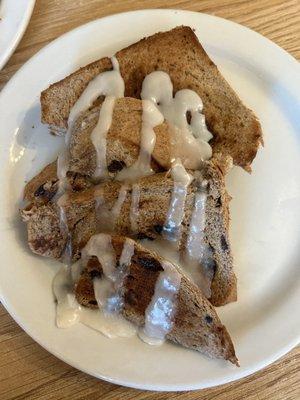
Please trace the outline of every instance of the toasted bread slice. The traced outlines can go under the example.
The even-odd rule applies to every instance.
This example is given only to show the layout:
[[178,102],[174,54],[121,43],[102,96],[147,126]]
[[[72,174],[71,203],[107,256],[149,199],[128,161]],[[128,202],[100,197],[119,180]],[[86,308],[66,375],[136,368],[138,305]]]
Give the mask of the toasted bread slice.
[[[118,52],[116,56],[120,66],[120,71],[125,83],[125,96],[139,98],[143,81],[146,75],[156,70],[161,70],[167,72],[172,80],[175,92],[181,89],[189,88],[198,93],[204,104],[203,110],[209,130],[213,133],[214,138],[212,144],[214,151],[232,157],[234,163],[250,171],[250,166],[262,141],[262,134],[260,124],[252,111],[245,107],[234,91],[222,76],[201,45],[191,28],[182,26],[167,32],[159,33],[142,40]],[[65,130],[70,110],[90,81],[100,73],[112,69],[110,58],[103,58],[84,67],[62,80],[52,85],[41,93],[42,121],[50,125],[55,130]]]
[[[138,212],[136,216],[136,233],[132,231],[131,211],[132,199],[132,186],[129,185],[126,192],[118,214],[114,222],[110,221],[109,228],[104,222],[104,216],[101,206],[97,210],[96,203],[96,198],[100,196],[104,201],[105,207],[104,211],[110,212],[118,200],[122,184],[116,181],[108,181],[79,193],[70,193],[64,205],[69,229],[72,235],[73,259],[80,257],[80,252],[93,234],[109,229],[117,234],[142,238],[155,239],[160,237],[167,215],[171,199],[174,183],[169,173],[159,173],[138,180],[140,194]],[[205,210],[206,224],[204,233],[204,241],[211,249],[213,258],[211,267],[214,275],[211,287],[211,302],[215,305],[222,305],[236,300],[236,278],[233,271],[233,264],[228,234],[229,213],[228,209],[229,197],[225,189],[223,174],[217,165],[211,162],[204,162],[202,170],[193,172],[194,180],[188,188],[185,205],[180,248],[184,252],[196,194],[204,178],[208,181],[207,190],[207,201]],[[66,244],[66,233],[61,231],[59,225],[59,210],[57,204],[51,202],[43,206],[31,205],[22,211],[23,219],[27,222],[28,238],[29,245],[33,252],[47,257],[60,258]]]
[[[182,275],[180,288],[175,301],[176,307],[173,326],[166,338],[185,347],[199,351],[212,358],[222,358],[238,365],[238,362],[231,339],[226,329],[221,323],[213,307],[206,299],[199,288],[178,271]],[[156,282],[160,272],[163,271],[163,259],[157,254],[146,249],[139,244],[134,243],[134,252],[129,267],[128,273],[124,280],[122,289],[124,301],[124,305],[121,311],[124,317],[141,328],[145,322],[145,312],[153,296]],[[102,268],[97,258],[93,257],[89,259],[78,281],[75,285],[75,293],[77,301],[84,306],[97,309],[97,302],[95,298],[93,286],[93,278],[102,276]],[[125,238],[120,236],[112,235],[111,242],[116,254],[117,266],[124,244]]]

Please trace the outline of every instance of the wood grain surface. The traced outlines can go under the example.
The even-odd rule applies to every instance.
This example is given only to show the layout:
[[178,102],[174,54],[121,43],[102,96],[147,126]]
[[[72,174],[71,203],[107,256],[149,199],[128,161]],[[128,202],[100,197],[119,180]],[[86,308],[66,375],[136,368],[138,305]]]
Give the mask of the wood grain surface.
[[[0,306],[0,400],[25,399],[95,399],[108,400],[117,399],[160,400],[167,399],[206,400],[237,399],[258,400],[300,400],[300,348],[296,348],[276,363],[253,375],[234,383],[211,389],[185,393],[154,393],[125,388],[98,380],[78,371],[57,359],[32,340],[12,319],[2,306]],[[240,1],[216,0],[195,1],[185,0],[170,1],[114,0],[37,0],[32,18],[22,41],[6,66],[0,73],[0,89],[27,60],[46,44],[62,34],[93,19],[119,12],[136,9],[151,8],[175,8],[199,11],[226,18],[249,27],[269,38],[300,60],[300,0],[283,1],[271,0]]]

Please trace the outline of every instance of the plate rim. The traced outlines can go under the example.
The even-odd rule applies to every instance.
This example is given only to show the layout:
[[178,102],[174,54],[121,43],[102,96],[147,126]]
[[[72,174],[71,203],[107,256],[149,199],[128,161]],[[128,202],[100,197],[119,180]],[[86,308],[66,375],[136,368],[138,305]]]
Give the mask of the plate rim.
[[[222,380],[221,378],[217,383],[213,382],[208,382],[208,384],[196,384],[192,386],[181,385],[177,386],[171,384],[156,386],[144,384],[143,385],[132,382],[124,381],[118,378],[116,379],[110,376],[104,376],[79,366],[74,362],[62,356],[54,350],[49,348],[37,338],[30,333],[30,329],[25,326],[13,309],[2,295],[1,283],[0,285],[0,296],[3,305],[13,318],[29,336],[45,349],[61,360],[76,368],[93,376],[107,381],[113,383],[129,387],[146,390],[167,391],[179,391],[194,390],[211,387],[215,387],[227,383],[234,381],[253,374],[272,363],[285,354],[298,344],[300,340],[300,335],[284,347],[269,357],[264,359],[264,361],[241,373],[232,374],[231,378],[226,377]],[[176,9],[142,9],[115,14],[96,19],[79,26],[72,30],[65,33],[52,41],[30,58],[16,73],[12,79],[6,84],[1,93],[0,98],[6,94],[6,93],[22,73],[23,69],[28,68],[32,62],[51,47],[56,45],[62,39],[66,36],[74,34],[74,31],[79,31],[89,25],[96,24],[105,19],[113,19],[122,16],[147,12],[178,12],[186,14],[202,14],[203,16],[228,22],[259,36],[262,39],[270,44],[283,54],[288,57],[290,61],[298,63],[296,59],[286,51],[269,39],[254,31],[238,23],[208,14],[191,11]]]
[[9,60],[10,58],[13,54],[21,40],[29,24],[33,11],[36,1],[37,0],[29,0],[28,4],[25,11],[24,15],[20,23],[17,28],[15,33],[12,37],[8,45],[4,51],[2,57],[0,57],[0,71],[6,64]]

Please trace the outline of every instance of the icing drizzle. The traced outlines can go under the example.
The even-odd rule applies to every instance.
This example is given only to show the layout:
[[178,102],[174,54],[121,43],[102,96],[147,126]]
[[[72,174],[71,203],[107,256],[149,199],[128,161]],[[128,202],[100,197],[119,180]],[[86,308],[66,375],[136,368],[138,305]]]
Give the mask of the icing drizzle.
[[165,260],[162,264],[163,270],[160,274],[156,282],[154,294],[145,312],[145,324],[143,328],[139,333],[142,340],[150,343],[151,344],[160,344],[165,338],[167,334],[171,331],[173,326],[177,303],[176,298],[180,288],[181,276],[180,274],[172,264]]
[[[185,89],[179,90],[173,98],[173,86],[170,78],[168,74],[162,71],[154,71],[145,77],[142,87],[141,98],[150,100],[155,104],[172,127],[171,131],[174,157],[181,158],[183,165],[188,168],[195,169],[199,168],[201,161],[211,158],[212,150],[208,142],[212,137],[205,124],[205,118],[202,112],[203,108],[203,104],[201,99],[196,92],[189,89]],[[188,121],[188,115],[190,115],[190,121]]]

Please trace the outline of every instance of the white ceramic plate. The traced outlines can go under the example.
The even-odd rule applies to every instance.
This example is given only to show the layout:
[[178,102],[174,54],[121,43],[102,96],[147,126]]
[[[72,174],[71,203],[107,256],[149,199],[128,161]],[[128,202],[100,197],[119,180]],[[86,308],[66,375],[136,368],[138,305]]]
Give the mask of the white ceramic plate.
[[[39,343],[56,356],[77,368],[102,379],[132,387],[157,390],[189,390],[213,386],[235,380],[259,370],[290,350],[299,341],[300,313],[299,261],[300,257],[300,146],[299,121],[300,85],[299,66],[293,58],[273,43],[254,32],[234,23],[211,16],[192,12],[168,10],[147,10],[116,15],[89,23],[57,39],[25,64],[4,89],[0,97],[0,123],[1,135],[0,158],[2,167],[0,173],[1,190],[0,195],[0,246],[2,261],[0,272],[0,288],[3,303],[15,320]],[[17,211],[24,182],[55,157],[61,145],[61,139],[48,135],[46,127],[40,124],[39,94],[44,88],[81,66],[105,55],[111,55],[117,50],[145,36],[183,24],[193,27],[208,53],[243,100],[260,118],[264,132],[265,148],[260,150],[253,166],[252,176],[235,167],[228,178],[228,187],[233,199],[231,206],[232,217],[231,234],[238,284],[239,301],[218,310],[220,317],[231,333],[241,365],[237,368],[223,361],[210,360],[198,353],[167,343],[160,348],[150,347],[136,338],[111,340],[84,326],[78,325],[66,330],[58,329],[54,325],[55,310],[51,287],[52,278],[59,267],[58,263],[32,255],[27,247],[24,227],[19,218]]]
[[35,4],[35,0],[0,0],[0,71],[14,51],[22,37],[28,24]]

